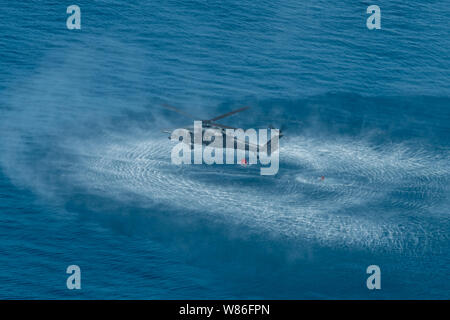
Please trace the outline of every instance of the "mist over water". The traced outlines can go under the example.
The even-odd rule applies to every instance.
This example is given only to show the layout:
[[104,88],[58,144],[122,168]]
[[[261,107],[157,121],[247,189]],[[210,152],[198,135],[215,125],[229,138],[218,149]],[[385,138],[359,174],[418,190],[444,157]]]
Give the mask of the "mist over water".
[[[17,298],[448,298],[449,251],[450,113],[449,63],[445,51],[450,46],[445,16],[450,12],[435,1],[398,6],[385,1],[378,3],[383,11],[383,29],[374,33],[365,28],[365,9],[369,3],[341,3],[280,1],[255,4],[250,2],[170,1],[162,5],[145,3],[127,4],[117,1],[79,2],[82,12],[82,30],[76,33],[65,29],[65,6],[51,1],[45,4],[34,2],[19,5],[1,18],[5,40],[0,48],[0,246],[0,298]],[[276,176],[261,176],[259,166],[203,165],[172,166],[169,156],[174,145],[161,130],[193,124],[188,120],[161,107],[162,102],[174,105],[204,120],[247,104],[251,109],[220,122],[242,128],[286,127],[280,146],[280,170]],[[78,263],[83,273],[83,290],[76,292],[65,289],[65,267]],[[382,267],[383,290],[371,293],[365,286],[366,268],[373,263]]]

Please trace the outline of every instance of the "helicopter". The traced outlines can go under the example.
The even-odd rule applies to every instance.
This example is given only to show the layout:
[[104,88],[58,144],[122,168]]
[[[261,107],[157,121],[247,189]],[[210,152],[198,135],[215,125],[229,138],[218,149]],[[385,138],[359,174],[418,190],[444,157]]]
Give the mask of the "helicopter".
[[[184,111],[170,105],[164,103],[163,108],[176,112],[194,121],[194,125],[185,127],[181,129],[184,133],[182,142],[189,145],[192,150],[197,145],[208,146],[214,143],[216,147],[221,145],[218,139],[222,139],[221,144],[222,148],[255,152],[258,157],[260,152],[263,152],[270,156],[272,152],[278,150],[278,142],[279,138],[283,137],[283,132],[279,129],[275,129],[272,125],[265,129],[259,129],[259,136],[254,128],[245,130],[217,123],[217,121],[243,111],[250,109],[250,107],[246,106],[236,109],[207,120],[197,120],[192,116]],[[175,131],[165,130],[161,131],[165,133],[169,133],[169,140],[176,140],[180,141],[179,133],[174,135]],[[270,139],[267,139],[268,128],[270,132]]]

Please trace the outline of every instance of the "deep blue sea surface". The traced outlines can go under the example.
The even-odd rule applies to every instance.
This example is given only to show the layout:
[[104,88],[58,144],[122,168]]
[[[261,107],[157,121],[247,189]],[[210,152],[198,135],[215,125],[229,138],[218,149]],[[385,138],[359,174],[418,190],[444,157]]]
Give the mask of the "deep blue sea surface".
[[[117,0],[31,1],[0,1],[0,298],[125,298],[148,299],[200,298],[273,299],[450,298],[450,3],[446,1],[420,1],[226,0],[121,1]],[[260,176],[258,166],[172,165],[169,157],[173,144],[161,130],[193,124],[160,106],[166,102],[205,120],[247,104],[251,109],[220,122],[243,128],[286,127],[280,149],[280,170],[276,176]],[[72,3],[81,7],[81,30],[66,29],[66,7]],[[66,267],[75,264],[81,267],[81,290],[66,289]],[[381,267],[381,290],[366,289],[366,269],[370,264]],[[374,3],[381,7],[381,30],[368,30],[366,8]]]

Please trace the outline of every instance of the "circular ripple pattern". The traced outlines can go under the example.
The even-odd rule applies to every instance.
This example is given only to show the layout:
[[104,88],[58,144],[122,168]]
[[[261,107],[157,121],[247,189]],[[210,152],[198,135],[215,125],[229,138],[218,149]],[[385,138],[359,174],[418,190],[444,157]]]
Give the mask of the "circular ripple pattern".
[[[173,143],[164,138],[108,135],[80,148],[79,153],[89,156],[82,156],[75,178],[81,184],[104,195],[120,199],[126,193],[131,193],[141,201],[143,207],[147,201],[160,203],[163,207],[174,207],[208,217],[211,221],[218,220],[230,223],[245,224],[262,232],[318,242],[322,245],[339,246],[355,246],[369,248],[387,248],[391,250],[401,250],[412,244],[415,250],[424,249],[432,239],[446,237],[441,230],[429,235],[430,228],[425,228],[420,214],[438,214],[448,191],[449,165],[448,159],[436,157],[424,150],[416,149],[412,150],[402,145],[374,147],[361,140],[345,139],[329,141],[298,136],[284,139],[280,151],[280,172],[274,177],[260,176],[258,165],[247,167],[233,165],[190,165],[176,166],[171,164],[170,153]],[[403,219],[403,213],[413,210],[417,219]],[[380,205],[387,209],[380,212]]]

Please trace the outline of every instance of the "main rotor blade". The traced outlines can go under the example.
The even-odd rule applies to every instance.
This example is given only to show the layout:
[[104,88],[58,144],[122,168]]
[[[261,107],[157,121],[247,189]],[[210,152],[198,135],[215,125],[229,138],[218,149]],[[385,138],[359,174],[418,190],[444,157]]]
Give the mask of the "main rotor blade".
[[165,104],[162,105],[162,106],[167,109],[178,113],[182,115],[191,119],[193,119],[195,118],[190,115],[175,107]]
[[224,114],[216,117],[209,120],[207,121],[215,121],[229,116],[236,113],[249,109],[249,108],[251,108],[246,106],[230,112]]
[[207,123],[211,125],[219,127],[225,129],[232,129],[236,130],[236,128],[220,124],[212,122],[211,123],[209,119],[207,122]]

